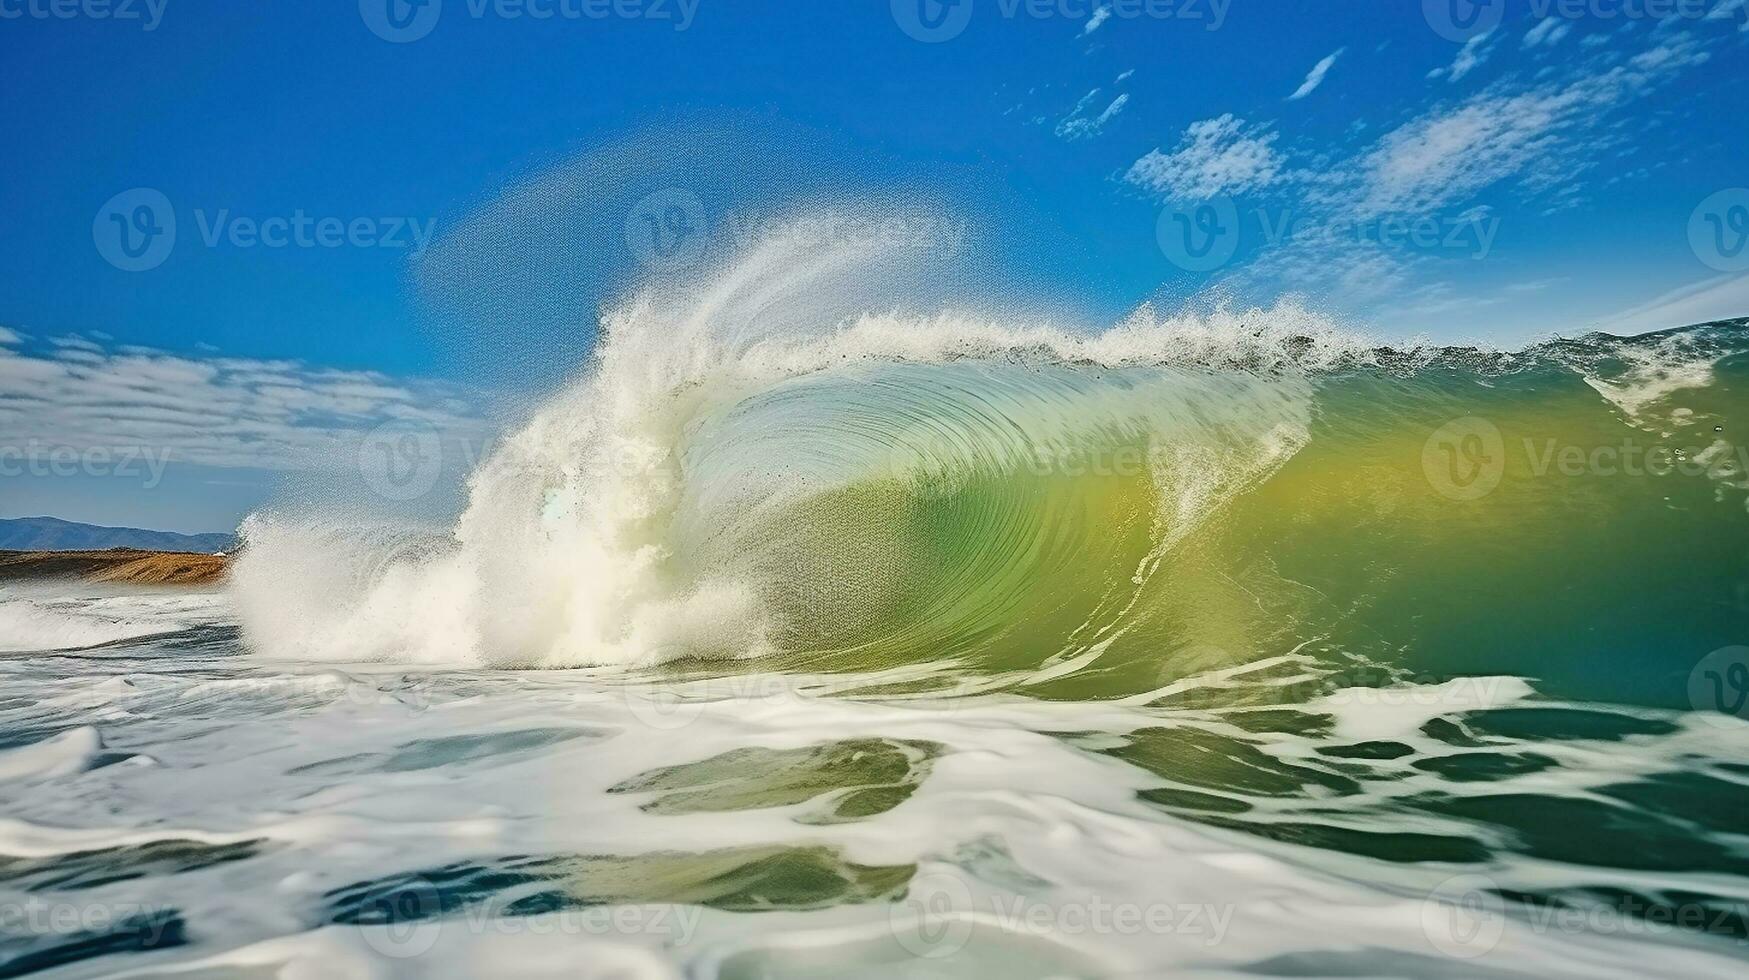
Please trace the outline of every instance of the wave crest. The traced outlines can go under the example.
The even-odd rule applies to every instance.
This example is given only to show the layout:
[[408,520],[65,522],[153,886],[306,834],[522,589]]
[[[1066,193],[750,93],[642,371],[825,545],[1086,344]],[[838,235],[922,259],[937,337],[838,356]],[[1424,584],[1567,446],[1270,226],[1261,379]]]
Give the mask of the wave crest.
[[[1025,535],[1098,537],[1078,521],[1117,520],[1133,528],[1080,569],[1132,594],[1190,528],[1303,446],[1311,409],[1306,370],[1365,359],[1369,345],[1299,306],[1164,317],[1145,306],[1106,331],[974,313],[845,312],[844,295],[902,281],[935,254],[927,234],[817,220],[773,228],[713,274],[642,289],[604,315],[597,356],[586,374],[542,408],[471,475],[468,505],[445,541],[404,554],[405,541],[348,534],[335,520],[256,514],[242,528],[247,545],[234,574],[252,644],[273,655],[516,665],[646,664],[685,657],[735,657],[843,646],[921,632],[898,608],[935,616],[942,601],[987,605],[990,556],[967,551],[946,568],[926,537],[1005,530],[1011,569],[1056,554]],[[1134,471],[1092,493],[1052,463],[1073,452],[1134,454]],[[838,615],[829,629],[804,622],[821,608],[806,595],[838,597]],[[1073,615],[1124,608],[1130,599],[1099,596]],[[955,628],[998,630],[988,608]]]

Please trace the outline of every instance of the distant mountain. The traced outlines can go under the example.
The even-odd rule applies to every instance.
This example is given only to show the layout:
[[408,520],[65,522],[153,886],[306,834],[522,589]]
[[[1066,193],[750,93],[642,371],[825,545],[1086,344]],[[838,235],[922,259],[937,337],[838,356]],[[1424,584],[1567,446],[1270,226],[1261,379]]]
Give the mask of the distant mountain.
[[130,528],[100,526],[66,521],[49,517],[34,517],[17,519],[0,519],[0,550],[31,551],[74,551],[131,548],[144,550],[212,553],[231,549],[236,543],[233,535],[225,533],[185,534]]

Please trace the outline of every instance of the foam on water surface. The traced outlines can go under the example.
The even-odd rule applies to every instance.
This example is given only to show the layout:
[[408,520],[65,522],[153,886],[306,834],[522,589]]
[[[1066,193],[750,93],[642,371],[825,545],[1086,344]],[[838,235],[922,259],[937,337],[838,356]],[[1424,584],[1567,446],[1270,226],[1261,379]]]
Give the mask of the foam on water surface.
[[17,589],[0,587],[0,652],[13,652],[89,648],[120,640],[175,632],[210,616],[218,601],[209,594],[162,593],[132,596],[106,595],[92,588]]
[[[808,976],[831,965],[852,976],[1111,976],[1176,972],[1231,976],[1301,963],[1339,972],[1431,975],[1460,962],[1466,975],[1629,976],[1654,961],[1695,976],[1732,976],[1742,967],[1729,944],[1676,933],[1553,928],[1505,910],[1474,920],[1473,891],[1440,891],[1466,869],[1503,890],[1613,885],[1749,898],[1741,881],[1716,874],[1654,870],[1610,874],[1498,848],[1485,863],[1388,864],[1173,817],[1149,801],[1149,792],[1199,774],[1195,753],[1178,756],[1176,781],[1102,750],[1159,731],[1241,733],[1213,713],[996,695],[867,697],[895,676],[791,675],[656,683],[591,671],[408,674],[369,664],[305,674],[265,667],[237,651],[187,664],[174,648],[146,646],[110,666],[132,681],[66,718],[96,722],[18,749],[46,762],[69,746],[152,754],[157,766],[34,766],[30,797],[10,800],[0,838],[0,886],[21,902],[174,913],[188,942],[67,965],[63,975],[204,976],[208,971],[363,977],[598,970],[602,976]],[[1398,712],[1388,729],[1344,729],[1344,737],[1411,741],[1413,756],[1374,763],[1349,799],[1234,792],[1272,820],[1341,820],[1373,807],[1372,831],[1435,829],[1434,822],[1380,809],[1415,792],[1572,798],[1749,749],[1749,724],[1725,729],[1697,722],[1625,744],[1580,740],[1561,748],[1557,774],[1511,776],[1479,787],[1411,766],[1450,750]],[[1541,702],[1522,685],[1481,706],[1438,687],[1390,691],[1395,701],[1445,705],[1453,717]],[[1324,739],[1287,735],[1261,740],[1267,757],[1354,778],[1360,770],[1319,761]],[[64,679],[44,672],[12,678],[29,691],[54,687]],[[1477,923],[1496,932],[1483,950],[1465,938]]]
[[[1739,816],[1749,804],[1749,726],[1732,703],[1748,513],[1734,457],[1748,349],[1738,322],[1647,338],[1579,338],[1512,354],[1375,345],[1295,305],[1165,316],[1146,308],[1104,329],[1012,315],[826,303],[867,285],[915,245],[810,235],[779,231],[695,282],[636,291],[607,314],[596,360],[481,463],[454,524],[405,526],[310,508],[255,514],[227,593],[8,592],[17,650],[0,660],[0,899],[38,926],[0,940],[0,969],[76,976],[634,976],[638,977],[1332,975],[1459,977],[1740,976],[1749,929],[1749,870]],[[1649,441],[1705,471],[1622,477],[1538,461]]]

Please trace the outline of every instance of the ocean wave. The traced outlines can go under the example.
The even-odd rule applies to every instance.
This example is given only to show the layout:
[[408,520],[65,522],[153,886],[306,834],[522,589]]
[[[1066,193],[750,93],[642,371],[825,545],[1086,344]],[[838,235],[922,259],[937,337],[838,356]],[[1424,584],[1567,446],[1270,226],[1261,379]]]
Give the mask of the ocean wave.
[[[1485,533],[1469,551],[1505,559],[1514,533],[1545,533],[1557,507],[1550,470],[1570,453],[1726,414],[1713,372],[1740,345],[1740,331],[1723,326],[1640,341],[1595,337],[1511,353],[1376,342],[1298,305],[1164,314],[1145,306],[1106,330],[973,313],[842,312],[839,292],[917,262],[928,246],[919,236],[825,234],[809,224],[776,229],[712,274],[640,289],[604,315],[597,353],[587,373],[541,408],[472,474],[467,508],[449,530],[357,532],[337,515],[254,514],[232,579],[250,645],[274,657],[552,667],[786,658],[856,670],[938,659],[1035,684],[1072,674],[1103,674],[1113,693],[1133,694],[1169,674],[1212,666],[1196,654],[1169,668],[1175,649],[1218,650],[1239,662],[1342,629],[1334,648],[1390,664],[1426,630],[1376,618],[1393,580],[1436,580],[1439,568],[1414,563],[1414,553]],[[1516,478],[1482,505],[1453,510],[1452,487],[1434,472],[1437,435],[1480,418],[1500,448],[1488,459],[1449,459],[1508,471]],[[1666,505],[1660,483],[1583,485],[1598,512],[1623,516]],[[1286,572],[1294,540],[1332,561],[1303,575]],[[1732,456],[1717,435],[1671,458]],[[1736,484],[1728,466],[1720,479],[1688,482],[1712,495]],[[1741,519],[1741,507],[1696,514],[1701,523]]]

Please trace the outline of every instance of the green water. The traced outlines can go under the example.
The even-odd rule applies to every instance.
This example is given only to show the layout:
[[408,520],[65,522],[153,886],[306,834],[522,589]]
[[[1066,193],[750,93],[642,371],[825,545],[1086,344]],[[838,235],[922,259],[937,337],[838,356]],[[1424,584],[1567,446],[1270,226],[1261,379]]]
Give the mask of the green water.
[[[1668,712],[1730,711],[1749,686],[1714,652],[1749,638],[1749,523],[1743,453],[1749,438],[1749,347],[1741,323],[1654,337],[1571,341],[1510,357],[1454,352],[1313,373],[990,365],[890,365],[795,381],[716,420],[714,432],[783,446],[802,489],[712,538],[717,555],[758,583],[780,622],[778,655],[737,665],[743,671],[854,670],[933,663],[928,679],[851,696],[945,691],[970,677],[1022,696],[1059,701],[1128,699],[1158,713],[1163,723],[1116,739],[1062,732],[1061,737],[1160,777],[1142,797],[1169,814],[1219,828],[1394,862],[1483,863],[1503,853],[1598,867],[1746,872],[1736,847],[1712,834],[1745,830],[1749,769],[1720,759],[1653,776],[1626,775],[1578,797],[1486,787],[1573,766],[1548,746],[1652,743],[1679,730]],[[1327,701],[1335,692],[1424,690],[1462,678],[1512,678],[1530,686],[1528,699],[1435,707],[1412,741],[1344,737]],[[671,790],[650,805],[730,808],[791,802],[810,779],[711,781],[667,772],[646,784]],[[1699,365],[1700,381],[1653,398],[1665,375]],[[862,778],[890,788],[886,752],[871,754]],[[1258,449],[1281,426],[1290,449],[1276,457]],[[696,478],[724,479],[723,459],[703,458]],[[1453,789],[1394,791],[1412,776]],[[1523,893],[1517,901],[1574,901],[1573,895]],[[733,463],[757,471],[757,451]],[[1220,486],[1223,467],[1245,477]],[[1648,908],[1676,900],[1648,892]],[[1344,711],[1368,712],[1352,694]]]

